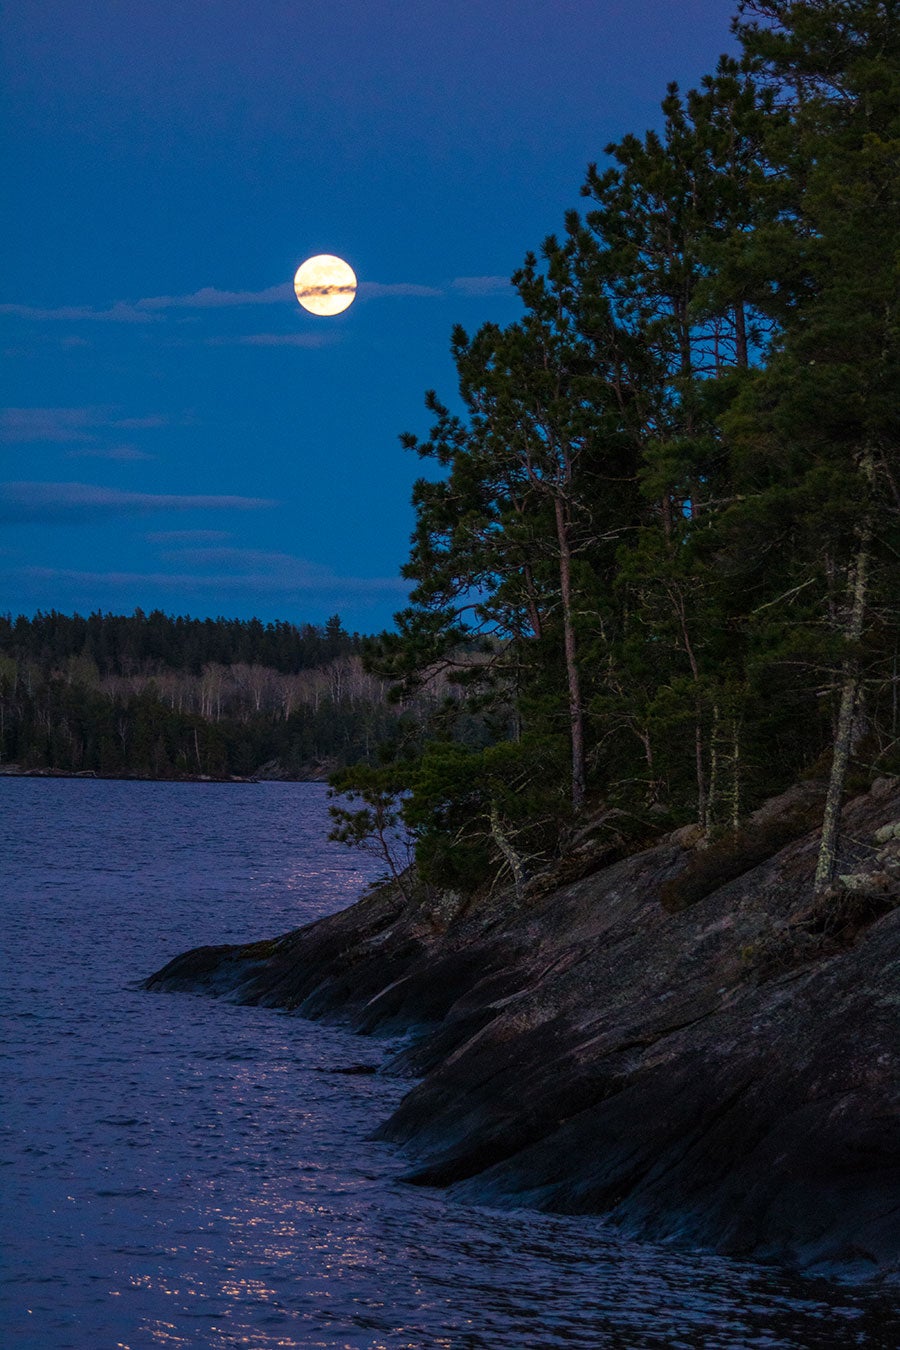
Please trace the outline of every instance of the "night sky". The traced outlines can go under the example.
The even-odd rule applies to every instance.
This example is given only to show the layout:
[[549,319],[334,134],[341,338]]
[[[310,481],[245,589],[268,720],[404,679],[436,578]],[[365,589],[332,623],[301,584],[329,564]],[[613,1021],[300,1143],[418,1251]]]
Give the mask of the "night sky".
[[[320,622],[337,611],[351,630],[372,631],[388,625],[406,594],[398,575],[411,531],[410,487],[422,464],[398,446],[398,433],[428,429],[421,396],[429,386],[452,400],[451,325],[513,320],[519,311],[507,277],[578,202],[585,168],[611,139],[658,124],[667,80],[694,84],[732,44],[728,0],[261,0],[8,0],[3,21],[3,77],[7,93],[0,337],[5,369],[0,420],[0,612],[164,609],[169,612]],[[360,277],[359,299],[341,316],[319,319],[300,310],[289,284],[300,261],[320,251],[344,256]]]

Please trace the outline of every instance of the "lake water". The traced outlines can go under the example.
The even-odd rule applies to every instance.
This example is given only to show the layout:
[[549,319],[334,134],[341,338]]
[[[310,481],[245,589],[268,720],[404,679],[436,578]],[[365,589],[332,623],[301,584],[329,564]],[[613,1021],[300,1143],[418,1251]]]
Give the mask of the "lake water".
[[704,1347],[894,1347],[900,1343],[898,1308],[882,1296],[616,1239],[598,1221],[468,1208],[399,1181],[405,1162],[398,1150],[366,1138],[402,1094],[403,1084],[384,1076],[345,1076],[333,1070],[382,1060],[386,1044],[272,1010],[239,1007],[207,998],[142,992],[136,982],[191,945],[273,936],[350,903],[366,883],[368,863],[328,841],[325,788],[312,784],[206,785],[0,778],[0,860],[3,914],[2,1332],[3,1350],[206,1350],[314,1347],[366,1350],[544,1350],[551,1347]]

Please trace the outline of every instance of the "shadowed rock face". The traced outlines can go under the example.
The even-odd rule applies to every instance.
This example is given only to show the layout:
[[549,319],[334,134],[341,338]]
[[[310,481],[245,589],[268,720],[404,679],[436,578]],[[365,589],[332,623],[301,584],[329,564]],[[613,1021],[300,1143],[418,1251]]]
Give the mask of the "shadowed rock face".
[[[783,1261],[817,1273],[900,1276],[900,910],[885,903],[836,936],[818,931],[807,910],[818,839],[808,836],[679,914],[663,912],[658,891],[686,862],[684,847],[667,842],[521,906],[508,901],[456,916],[410,904],[389,887],[332,917],[266,944],[201,949],[178,958],[147,982],[150,988],[208,990],[243,1002],[282,1006],[308,1016],[342,1016],[363,1032],[419,1028],[419,1038],[387,1067],[420,1079],[378,1134],[406,1145],[416,1162],[410,1181],[447,1186],[465,1201],[605,1214],[616,1227],[636,1237],[677,1241],[748,1259]],[[884,876],[883,827],[900,819],[900,788],[891,781],[845,811],[843,872]]]

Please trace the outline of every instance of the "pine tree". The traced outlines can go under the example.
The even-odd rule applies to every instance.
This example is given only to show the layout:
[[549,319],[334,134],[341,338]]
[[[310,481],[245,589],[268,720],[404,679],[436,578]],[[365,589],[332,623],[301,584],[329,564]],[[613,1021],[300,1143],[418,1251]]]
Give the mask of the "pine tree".
[[900,213],[900,12],[893,0],[819,0],[815,3],[744,3],[739,30],[747,50],[756,58],[790,117],[769,139],[772,167],[792,186],[777,228],[782,275],[782,335],[743,403],[758,426],[744,436],[753,440],[761,422],[772,450],[791,444],[801,477],[783,490],[792,499],[806,539],[816,539],[811,574],[821,598],[819,622],[832,632],[837,645],[836,708],[831,767],[815,886],[824,891],[834,880],[841,803],[852,749],[862,730],[862,702],[866,682],[881,682],[895,643],[880,652],[865,640],[874,634],[879,603],[896,595],[900,465],[896,429],[896,397],[900,384],[897,257]]

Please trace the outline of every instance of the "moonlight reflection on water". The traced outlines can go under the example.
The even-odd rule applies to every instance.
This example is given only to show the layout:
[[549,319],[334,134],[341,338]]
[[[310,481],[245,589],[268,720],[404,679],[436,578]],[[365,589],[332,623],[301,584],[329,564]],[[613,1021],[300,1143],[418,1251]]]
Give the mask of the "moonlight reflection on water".
[[441,1192],[403,1186],[404,1157],[366,1136],[401,1097],[406,1084],[386,1077],[334,1073],[354,1063],[379,1063],[386,1044],[271,1010],[242,1008],[208,998],[142,993],[136,982],[188,946],[272,936],[352,902],[370,876],[371,863],[327,842],[326,789],[314,784],[218,785],[0,779],[0,855],[4,860],[3,1083],[3,1343],[18,1350],[144,1350],[149,1347],[358,1350],[513,1350],[560,1347],[894,1347],[900,1340],[896,1306],[877,1293],[801,1282],[775,1272],[609,1238],[598,1220],[474,1209],[447,1202]]

